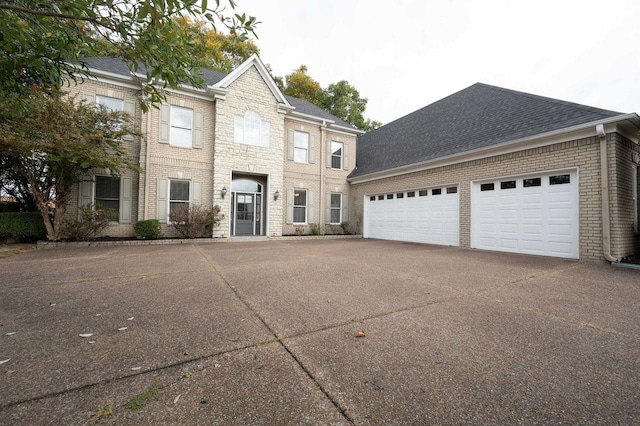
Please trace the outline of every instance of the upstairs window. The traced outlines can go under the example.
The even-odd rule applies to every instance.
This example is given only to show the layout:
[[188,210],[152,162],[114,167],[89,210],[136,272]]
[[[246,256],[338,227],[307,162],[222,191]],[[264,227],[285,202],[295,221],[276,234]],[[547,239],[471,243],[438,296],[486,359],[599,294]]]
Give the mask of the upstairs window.
[[124,100],[105,96],[96,96],[96,103],[110,110],[117,111],[124,111]]
[[234,123],[234,139],[235,143],[264,147],[269,147],[269,143],[270,127],[269,122],[262,121],[259,114],[249,109],[243,116],[236,115]]
[[170,118],[170,144],[174,146],[185,147],[192,147],[193,135],[193,111],[192,109],[171,105]]
[[309,133],[295,131],[294,136],[294,161],[301,163],[308,163],[309,139]]
[[342,169],[343,165],[343,155],[344,147],[343,143],[339,142],[331,141],[331,169]]

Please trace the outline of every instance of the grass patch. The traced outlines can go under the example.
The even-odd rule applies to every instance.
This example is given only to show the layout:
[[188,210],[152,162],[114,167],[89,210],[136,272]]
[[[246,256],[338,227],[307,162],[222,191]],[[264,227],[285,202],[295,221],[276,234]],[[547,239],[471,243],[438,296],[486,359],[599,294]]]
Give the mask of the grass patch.
[[2,259],[7,258],[20,253],[21,251],[18,249],[13,249],[11,250],[6,250],[0,251],[0,259]]
[[124,407],[130,410],[139,410],[143,408],[152,400],[159,400],[162,394],[162,393],[156,386],[152,386],[143,392],[138,394],[134,395],[131,399]]
[[114,414],[114,409],[115,409],[114,405],[104,405],[96,410],[96,412],[92,415],[92,419],[89,423],[90,425],[94,425],[101,420]]

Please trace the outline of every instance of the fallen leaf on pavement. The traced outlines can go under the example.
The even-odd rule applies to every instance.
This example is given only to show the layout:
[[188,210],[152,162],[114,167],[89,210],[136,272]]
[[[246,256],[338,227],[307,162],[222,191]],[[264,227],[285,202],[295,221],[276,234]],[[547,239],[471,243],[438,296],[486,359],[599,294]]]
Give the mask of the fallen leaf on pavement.
[[93,336],[93,333],[87,333],[85,334],[79,334],[79,337],[83,338],[87,338]]
[[181,394],[177,395],[179,396],[176,396],[173,402],[175,404],[177,403],[181,396]]
[[5,334],[8,336],[11,336],[16,334],[16,332],[10,332]]
[[359,330],[355,335],[356,338],[366,337],[366,335],[364,331],[365,330]]
[[130,321],[134,320],[134,317],[130,317],[126,320]]
[[7,363],[7,362],[11,360],[9,359],[11,358],[0,361],[0,365]]
[[128,327],[122,327],[118,328],[118,331],[122,331],[127,330]]
[[142,367],[138,366],[139,367],[132,367],[131,370],[134,371],[140,370]]

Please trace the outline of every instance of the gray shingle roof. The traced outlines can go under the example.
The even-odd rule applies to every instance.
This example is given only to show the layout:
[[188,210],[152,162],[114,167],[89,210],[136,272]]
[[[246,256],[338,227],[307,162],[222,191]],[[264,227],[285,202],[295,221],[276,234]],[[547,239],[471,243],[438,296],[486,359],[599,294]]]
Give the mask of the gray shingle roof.
[[[295,107],[295,111],[304,114],[323,119],[332,120],[337,125],[351,129],[356,129],[354,126],[338,118],[319,107],[305,100],[290,96],[286,96],[288,102]],[[130,73],[128,66],[122,59],[113,57],[92,57],[81,60],[90,68],[128,77]],[[201,68],[202,77],[206,85],[215,85],[224,78],[226,74],[206,68]],[[141,64],[137,72],[146,73],[146,67]]]
[[469,87],[359,137],[357,147],[357,167],[349,177],[355,177],[427,161],[532,136],[621,115],[620,113],[496,87],[480,83]]

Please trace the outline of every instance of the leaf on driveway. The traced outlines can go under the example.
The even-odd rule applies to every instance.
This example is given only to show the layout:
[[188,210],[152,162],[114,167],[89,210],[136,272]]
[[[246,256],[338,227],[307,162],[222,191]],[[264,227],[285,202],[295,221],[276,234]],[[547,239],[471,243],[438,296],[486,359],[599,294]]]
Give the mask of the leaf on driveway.
[[93,336],[93,333],[87,333],[85,334],[79,334],[79,337],[83,338],[87,338]]
[[10,332],[6,333],[7,336],[11,336],[16,334],[16,332]]
[[359,330],[355,335],[356,338],[359,338],[366,337],[366,335],[364,331],[365,330]]
[[135,318],[133,316],[126,319],[129,321],[135,320],[134,319]]
[[180,394],[176,396],[173,402],[175,405],[178,402],[181,396],[181,394]]
[[136,367],[132,367],[131,370],[133,371],[137,371],[141,369],[143,367],[138,366]]
[[128,327],[122,327],[118,328],[118,331],[122,331],[127,330]]
[[10,361],[11,358],[7,358],[9,359],[2,360],[0,361],[0,365],[7,363],[9,361]]

